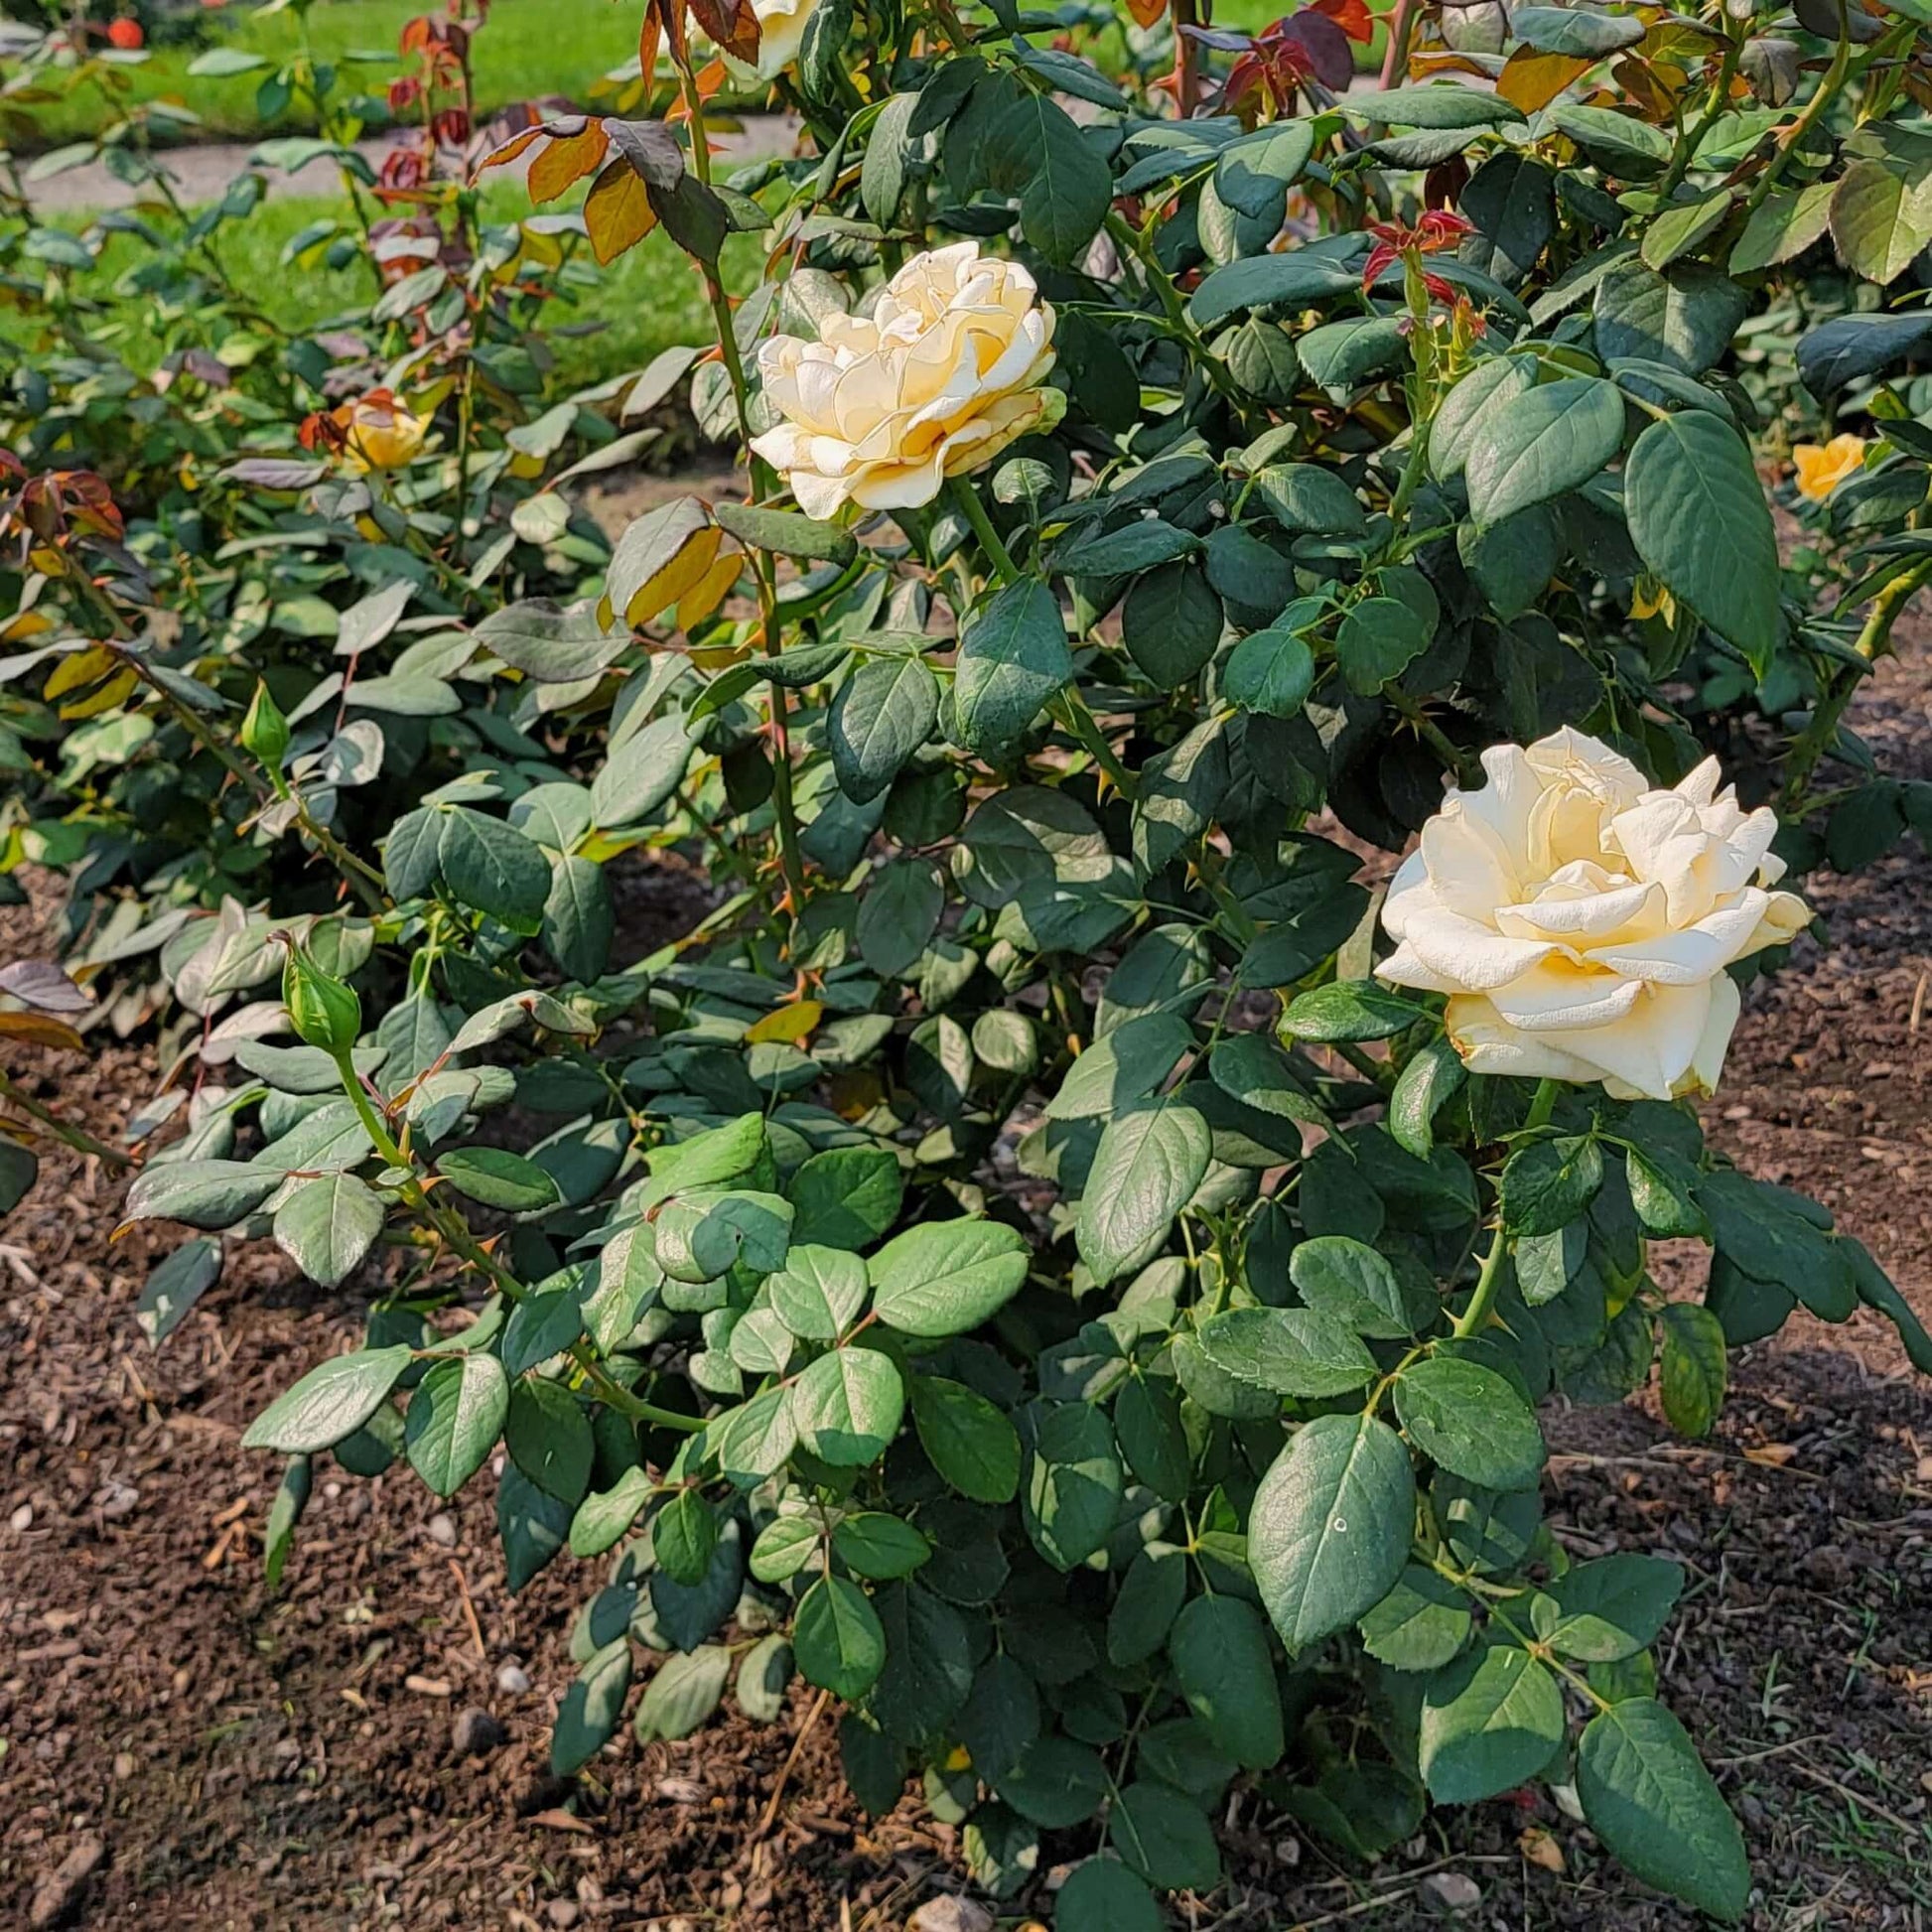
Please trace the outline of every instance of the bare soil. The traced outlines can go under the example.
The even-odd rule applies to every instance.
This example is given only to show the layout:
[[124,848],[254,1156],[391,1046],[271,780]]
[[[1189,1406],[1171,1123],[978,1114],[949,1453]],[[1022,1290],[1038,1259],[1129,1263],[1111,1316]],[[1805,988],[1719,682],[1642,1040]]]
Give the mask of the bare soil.
[[[145,1268],[174,1238],[143,1228],[111,1244],[120,1183],[95,1161],[57,1153],[0,1236],[0,1924],[113,1928],[416,1928],[654,1927],[657,1932],[889,1932],[932,1894],[961,1886],[955,1834],[906,1803],[886,1821],[867,1822],[839,1783],[833,1728],[801,1684],[776,1725],[721,1721],[681,1744],[638,1746],[626,1729],[574,1789],[547,1775],[548,1725],[571,1674],[568,1629],[596,1572],[562,1560],[514,1599],[502,1587],[488,1481],[442,1506],[410,1475],[320,1481],[279,1594],[261,1583],[260,1536],[279,1468],[237,1447],[245,1423],[298,1373],[359,1332],[360,1307],[296,1281],[271,1248],[244,1253],[158,1354],[131,1319]],[[1745,1824],[1758,1886],[1751,1931],[1925,1926],[1932,1913],[1932,1387],[1911,1377],[1889,1326],[1863,1314],[1840,1329],[1805,1318],[1735,1359],[1733,1397],[1709,1444],[1677,1443],[1645,1397],[1617,1410],[1553,1412],[1547,1501],[1559,1534],[1578,1555],[1663,1547],[1689,1566],[1693,1582],[1665,1646],[1665,1685]],[[1872,1246],[1921,1314],[1932,1318],[1932,1052],[1921,1017],[1932,959],[1932,900],[1915,849],[1852,878],[1809,883],[1833,934],[1750,1000],[1712,1134],[1752,1173],[1804,1185]],[[1230,1814],[1230,1883],[1182,1916],[1192,1932],[1270,1926],[1563,1928],[1690,1932],[1698,1917],[1646,1892],[1543,1796],[1442,1815],[1375,1872],[1348,1871],[1248,1794]],[[70,1117],[109,1139],[156,1079],[147,1048],[109,1045],[95,1057],[23,1051],[12,1070]],[[1921,634],[1906,663],[1885,666],[1858,713],[1888,770],[1932,777],[1932,671]],[[624,900],[626,940],[640,953],[688,924],[705,901],[702,878],[676,872],[635,880]],[[0,957],[32,949],[30,919],[0,925]],[[1021,1904],[1050,1919],[1044,1885]]]

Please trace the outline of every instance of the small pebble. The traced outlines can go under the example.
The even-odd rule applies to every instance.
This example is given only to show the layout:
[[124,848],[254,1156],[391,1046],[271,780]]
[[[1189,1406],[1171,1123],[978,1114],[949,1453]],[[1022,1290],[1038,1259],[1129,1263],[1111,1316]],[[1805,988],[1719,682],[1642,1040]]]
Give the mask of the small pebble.
[[427,1528],[430,1539],[443,1548],[455,1548],[458,1541],[458,1533],[455,1521],[448,1513],[438,1512],[429,1521]]
[[133,1777],[137,1768],[137,1760],[131,1752],[122,1751],[117,1753],[113,1761],[113,1775],[119,1781],[125,1781]]
[[1471,1910],[1480,1903],[1481,1893],[1475,1882],[1464,1874],[1450,1871],[1434,1873],[1423,1879],[1420,1889],[1442,1906],[1455,1914]]
[[456,1755],[463,1757],[484,1755],[504,1742],[505,1732],[501,1724],[488,1712],[477,1707],[468,1707],[457,1716],[452,1726],[452,1747]]
[[34,1517],[34,1512],[31,1503],[23,1503],[13,1511],[9,1520],[11,1529],[17,1533],[23,1533],[31,1527]]
[[907,1921],[907,1932],[993,1932],[996,1922],[990,1912],[973,1900],[947,1895],[930,1899]]
[[582,1916],[581,1907],[573,1900],[557,1899],[549,1902],[546,1908],[546,1916],[553,1926],[565,1929],[575,1926]]
[[497,1688],[507,1695],[519,1696],[528,1692],[531,1686],[529,1675],[517,1664],[512,1662],[501,1665],[496,1675]]

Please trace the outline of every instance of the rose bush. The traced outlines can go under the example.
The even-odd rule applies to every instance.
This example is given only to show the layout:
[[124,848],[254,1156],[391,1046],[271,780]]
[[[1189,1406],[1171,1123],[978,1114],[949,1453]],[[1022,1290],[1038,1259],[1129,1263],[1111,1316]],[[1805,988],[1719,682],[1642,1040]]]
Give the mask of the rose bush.
[[[1932,1343],[1866,1251],[1801,1195],[1745,1176],[1706,1147],[1686,1089],[1715,1081],[1739,992],[1806,917],[1778,875],[1848,851],[1870,796],[1924,824],[1926,788],[1865,779],[1844,708],[1930,567],[1918,536],[1932,435],[1890,378],[1932,334],[1918,309],[1831,318],[1797,345],[1814,398],[1862,395],[1887,450],[1831,496],[1889,490],[1829,610],[1782,576],[1733,337],[1811,248],[1883,287],[1915,256],[1923,148],[1890,111],[1924,86],[1914,18],[1796,54],[1730,11],[1400,9],[1387,89],[1342,95],[1365,15],[1325,0],[1250,40],[1156,11],[1058,21],[818,2],[773,92],[800,108],[801,151],[719,177],[697,36],[749,66],[765,44],[753,6],[651,0],[636,86],[670,63],[676,120],[564,117],[506,141],[544,206],[582,189],[581,212],[490,231],[435,131],[383,185],[403,208],[361,336],[263,350],[212,546],[115,411],[22,409],[6,509],[21,742],[49,746],[9,855],[70,864],[71,972],[178,1048],[126,1211],[197,1229],[152,1277],[140,1315],[159,1340],[218,1276],[228,1242],[271,1237],[315,1281],[369,1290],[366,1345],[308,1373],[248,1433],[287,1464],[266,1540],[279,1575],[321,1458],[365,1475],[406,1463],[440,1496],[492,1468],[508,1581],[595,1561],[551,1762],[574,1776],[631,1720],[642,1738],[689,1732],[725,1699],[768,1722],[794,1674],[837,1701],[846,1777],[880,1811],[916,1775],[988,1893],[1032,1907],[1052,1858],[1078,1856],[1051,1908],[1061,1932],[1160,1919],[1160,1891],[1211,1892],[1223,1875],[1213,1824],[1236,1781],[1350,1860],[1378,1860],[1441,1805],[1551,1783],[1633,1874],[1728,1919],[1750,1895],[1740,1835],[1656,1678],[1682,1572],[1638,1550],[1576,1564],[1542,1520],[1540,1400],[1615,1401],[1650,1381],[1679,1430],[1713,1427],[1733,1343],[1869,1305],[1932,1366]],[[705,353],[552,399],[526,336],[572,224],[605,261],[662,226],[691,257],[717,331]],[[607,543],[566,494],[686,373],[695,424],[748,456],[745,491],[671,497]],[[702,851],[718,901],[690,935],[643,955],[623,937],[612,869],[664,844]],[[414,425],[396,467],[356,473],[322,424],[385,387]],[[1710,1247],[1701,1296],[1673,1301],[1648,1270],[1652,1239]],[[1707,746],[1752,751],[1737,804]],[[15,997],[85,1003],[50,966]],[[764,266],[740,296],[725,255],[743,243]]]

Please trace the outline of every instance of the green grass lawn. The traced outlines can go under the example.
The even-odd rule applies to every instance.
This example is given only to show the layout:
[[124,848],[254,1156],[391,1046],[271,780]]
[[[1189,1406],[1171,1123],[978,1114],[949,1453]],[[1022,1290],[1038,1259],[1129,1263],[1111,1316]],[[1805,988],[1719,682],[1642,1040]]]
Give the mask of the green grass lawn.
[[[591,82],[627,59],[634,65],[640,9],[635,0],[496,0],[472,49],[477,107],[484,114],[516,101],[556,94],[584,102]],[[318,0],[309,13],[309,31],[318,60],[338,65],[338,90],[381,98],[389,78],[399,70],[395,49],[402,25],[416,14],[441,11],[434,0]],[[124,68],[132,99],[175,98],[200,115],[207,138],[253,138],[269,127],[285,131],[304,127],[294,110],[266,123],[256,109],[256,87],[272,68],[222,79],[187,73],[198,50],[161,46],[141,65]],[[218,44],[253,52],[278,66],[301,51],[301,27],[292,8],[266,17],[233,3],[218,20]],[[104,103],[91,87],[66,100],[33,107],[45,146],[84,138],[102,123]]]
[[[495,0],[473,49],[477,106],[485,114],[517,101],[553,94],[588,104],[591,83],[621,64],[635,62],[639,0]],[[381,95],[397,68],[395,50],[400,29],[411,16],[436,9],[436,0],[315,0],[308,27],[317,57],[338,67],[338,87],[345,94],[367,94],[373,122],[387,119]],[[266,131],[303,130],[306,118],[294,108],[265,121],[256,105],[256,87],[272,68],[222,79],[188,73],[197,50],[161,46],[141,65],[123,68],[131,99],[173,98],[199,115],[205,138],[254,139]],[[292,9],[263,17],[235,1],[215,20],[218,43],[254,53],[279,66],[301,48],[300,20]],[[100,94],[90,87],[71,97],[32,107],[42,148],[85,138],[101,125],[106,110]],[[1292,0],[1220,0],[1215,24],[1251,32],[1292,9]],[[1369,0],[1374,12],[1385,12],[1394,0]],[[1358,50],[1359,66],[1372,50]]]
[[[562,387],[576,387],[642,365],[666,345],[711,341],[710,315],[697,270],[659,230],[609,266],[586,288],[555,300],[544,327]],[[246,219],[216,230],[214,250],[234,283],[257,299],[275,322],[296,333],[339,319],[362,320],[376,292],[373,274],[359,259],[341,270],[283,262],[283,248],[311,223],[332,218],[352,229],[346,202],[341,197],[284,197],[264,203]],[[82,292],[110,308],[115,351],[142,373],[151,372],[166,352],[150,297],[123,286],[147,252],[138,235],[112,235],[97,267],[82,283]],[[749,288],[758,276],[759,237],[746,235],[727,242],[726,279],[737,289]],[[506,222],[530,209],[522,187],[503,181],[485,190],[484,218]],[[0,308],[0,343],[24,344],[36,334],[32,319],[15,310]],[[80,229],[85,216],[63,216],[60,225]],[[584,334],[564,332],[595,324]]]

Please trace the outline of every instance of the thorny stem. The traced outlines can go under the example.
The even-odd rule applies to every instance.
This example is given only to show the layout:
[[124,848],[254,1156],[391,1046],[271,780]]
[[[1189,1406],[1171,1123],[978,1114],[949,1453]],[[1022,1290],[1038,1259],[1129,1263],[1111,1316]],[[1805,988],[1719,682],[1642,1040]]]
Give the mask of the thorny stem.
[[1682,183],[1700,147],[1728,106],[1730,89],[1744,46],[1744,35],[1727,29],[1726,48],[1706,109],[1687,139],[1680,140],[1670,166],[1657,191],[1659,209],[1667,205],[1675,191]]
[[[1513,1245],[1500,1223],[1493,1232],[1491,1244],[1483,1260],[1472,1297],[1462,1315],[1454,1323],[1451,1331],[1453,1339],[1465,1339],[1476,1334],[1488,1323],[1501,1283],[1503,1263]],[[1522,1131],[1527,1135],[1548,1124],[1561,1090],[1559,1081],[1547,1078],[1540,1080]]]
[[[805,879],[793,793],[789,738],[789,699],[785,686],[769,679],[770,734],[772,743],[773,804],[781,869],[796,915],[804,900]],[[759,483],[761,466],[751,448],[752,431],[748,385],[729,301],[716,261],[699,260],[720,352],[733,395],[738,425],[752,479],[751,500],[756,503],[762,493]],[[752,552],[760,616],[760,643],[766,657],[779,656],[782,646],[771,561],[765,552]],[[679,81],[690,124],[692,170],[702,184],[710,186],[711,168],[702,97],[688,65],[679,65]]]
[[1106,232],[1137,261],[1148,284],[1162,304],[1171,330],[1188,348],[1192,362],[1221,396],[1238,408],[1244,400],[1217,357],[1213,355],[1187,316],[1183,302],[1146,235],[1117,212],[1110,211],[1106,218]]
[[1763,171],[1745,204],[1746,216],[1754,213],[1770,194],[1784,170],[1810,132],[1827,111],[1845,82],[1852,53],[1847,0],[1838,0],[1839,33],[1833,59],[1817,90]]

